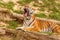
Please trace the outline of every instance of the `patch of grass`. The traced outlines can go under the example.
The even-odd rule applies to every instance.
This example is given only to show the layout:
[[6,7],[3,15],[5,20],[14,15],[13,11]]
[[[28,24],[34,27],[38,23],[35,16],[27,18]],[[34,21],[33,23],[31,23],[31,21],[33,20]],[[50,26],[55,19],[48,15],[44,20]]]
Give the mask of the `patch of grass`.
[[33,4],[33,6],[37,7],[38,5],[37,4]]
[[57,20],[59,20],[60,22],[60,15],[57,15]]
[[22,10],[18,11],[20,10],[14,10],[12,11],[19,14],[23,14],[23,11]]
[[14,3],[13,2],[9,2],[6,6],[6,8],[13,10]]
[[34,0],[25,0],[26,3],[29,3],[33,1]]
[[42,2],[43,2],[45,7],[47,7],[49,3],[48,4],[48,0],[42,0]]
[[45,11],[44,7],[42,7],[38,10],[42,11]]
[[0,7],[6,8],[10,10],[13,10],[14,3],[10,1],[11,2],[7,3],[3,2],[4,3],[0,2]]
[[8,4],[5,3],[0,2],[0,7],[4,7]]
[[25,5],[23,1],[24,0],[19,0],[18,3],[23,6],[24,5]]
[[60,13],[56,14],[58,13],[51,13],[49,16],[50,20],[51,19],[59,20],[60,22]]
[[48,17],[44,14],[42,13],[40,14],[35,14],[35,16],[43,18],[44,18]]
[[6,27],[9,28],[14,29],[19,26],[17,25],[20,24],[16,21],[15,21],[11,20],[13,21],[8,21],[9,26]]
[[49,16],[49,18],[53,19],[57,19],[57,14],[55,13],[51,13]]
[[34,3],[33,6],[35,7],[39,7],[41,5],[38,3]]
[[38,3],[38,1],[36,0],[32,0],[36,3]]
[[34,0],[19,0],[18,3],[23,6],[27,4],[28,4]]
[[59,10],[55,7],[51,10],[54,12],[59,12]]

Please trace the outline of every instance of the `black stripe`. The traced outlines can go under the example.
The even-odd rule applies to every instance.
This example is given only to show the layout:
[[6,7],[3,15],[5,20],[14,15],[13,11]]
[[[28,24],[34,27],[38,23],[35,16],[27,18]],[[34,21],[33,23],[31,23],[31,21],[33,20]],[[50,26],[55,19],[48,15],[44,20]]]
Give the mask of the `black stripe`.
[[29,27],[34,21],[34,20],[28,25]]

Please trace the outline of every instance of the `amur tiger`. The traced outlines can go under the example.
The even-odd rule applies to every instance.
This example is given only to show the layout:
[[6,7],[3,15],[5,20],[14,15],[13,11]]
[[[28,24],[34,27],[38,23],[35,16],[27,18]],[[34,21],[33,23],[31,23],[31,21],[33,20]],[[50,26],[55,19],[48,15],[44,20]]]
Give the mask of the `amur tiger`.
[[34,22],[32,26],[33,27],[28,28],[25,28],[25,30],[30,31],[43,32],[51,32],[60,33],[60,25],[57,24],[57,23],[49,21],[37,19],[35,16],[33,16],[34,20]]

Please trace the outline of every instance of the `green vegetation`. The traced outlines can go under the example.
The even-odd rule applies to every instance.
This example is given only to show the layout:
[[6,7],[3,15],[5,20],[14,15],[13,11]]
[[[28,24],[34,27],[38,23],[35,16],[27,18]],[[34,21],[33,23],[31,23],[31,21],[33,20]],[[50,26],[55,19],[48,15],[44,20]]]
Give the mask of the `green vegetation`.
[[0,7],[4,7],[8,4],[4,3],[1,3],[0,1]]
[[39,9],[39,11],[43,11],[44,12],[45,11],[44,7],[43,7]]
[[[55,0],[40,0],[42,1],[41,5],[40,2],[39,4],[37,0],[18,0],[20,1],[16,2],[22,6],[24,6],[28,4],[33,1],[36,2],[32,5],[35,7],[39,7],[39,11],[42,12],[47,11],[45,10],[50,11],[51,11],[53,12],[49,14],[48,17],[43,13],[39,13],[35,14],[35,16],[43,18],[46,18],[58,20],[60,21],[60,3],[56,3]],[[11,1],[9,3],[1,2],[0,3],[0,7],[7,8],[8,10],[12,10],[14,12],[19,14],[23,14],[23,11],[21,10],[13,10],[13,8],[15,4]],[[18,22],[14,21],[9,21],[9,25],[8,28],[13,28],[14,29],[18,26]]]
[[23,14],[23,11],[21,10],[14,10],[12,11],[19,14]]
[[14,3],[13,2],[9,2],[6,6],[6,8],[13,10]]
[[54,19],[52,18],[57,19],[57,14],[55,13],[53,13],[48,16],[52,19]]
[[38,14],[35,14],[35,16],[43,18],[44,18],[48,17],[44,14],[42,13]]
[[7,3],[3,2],[0,2],[0,7],[6,8],[10,10],[13,10],[14,3],[12,2]]
[[39,5],[35,4],[33,6],[37,7]]
[[49,18],[52,19],[59,20],[60,22],[60,14],[53,13],[49,15]]
[[19,0],[18,3],[23,6],[30,3],[31,2],[33,1],[31,0]]
[[6,27],[9,28],[14,29],[19,26],[17,25],[19,24],[18,21],[15,21],[11,20],[13,21],[8,21],[9,26]]
[[[49,18],[57,20],[60,20],[59,16],[60,18],[60,3],[56,3],[55,0],[40,0],[44,3],[42,4],[41,5],[42,7],[39,8],[39,12],[40,11],[44,12],[45,11],[45,7],[48,11],[51,11],[54,12],[49,15]],[[13,10],[13,6],[16,5],[14,3],[10,1],[9,3],[1,2],[0,3],[0,7],[3,7],[8,9],[11,10],[16,13],[23,14],[23,11],[19,10]],[[38,7],[40,6],[40,4],[37,0],[19,0],[18,3],[22,6],[23,6],[30,3],[30,2],[34,1],[35,3],[34,2],[33,6]],[[34,14],[38,17],[42,17],[46,18],[46,15],[44,14]],[[55,14],[59,13],[58,14],[58,15]]]
[[33,6],[35,7],[39,7],[40,4],[38,3],[34,3]]
[[[41,0],[43,3],[43,5],[41,5],[42,7],[41,6],[39,10],[43,12],[45,11],[45,7],[48,11],[52,11],[53,12],[48,15],[50,16],[46,18],[48,18],[58,20],[60,21],[60,3],[56,3],[56,0]],[[45,17],[40,15],[42,14],[40,14],[36,16],[39,17]]]

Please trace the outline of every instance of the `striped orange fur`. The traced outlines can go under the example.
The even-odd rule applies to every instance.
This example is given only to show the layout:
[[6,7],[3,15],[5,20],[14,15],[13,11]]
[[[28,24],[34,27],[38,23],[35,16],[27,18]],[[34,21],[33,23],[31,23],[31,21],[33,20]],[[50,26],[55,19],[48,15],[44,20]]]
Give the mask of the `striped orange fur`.
[[[51,21],[43,21],[43,20],[38,20],[38,19],[36,19],[34,16],[35,20],[34,20],[34,23],[33,26],[29,28],[25,28],[25,30],[27,30],[27,31],[36,31],[36,32],[51,32],[52,31],[52,32],[60,33],[60,25],[57,24],[57,23],[54,22],[51,22]],[[50,28],[51,28],[51,29]],[[49,29],[50,29],[50,30]]]

